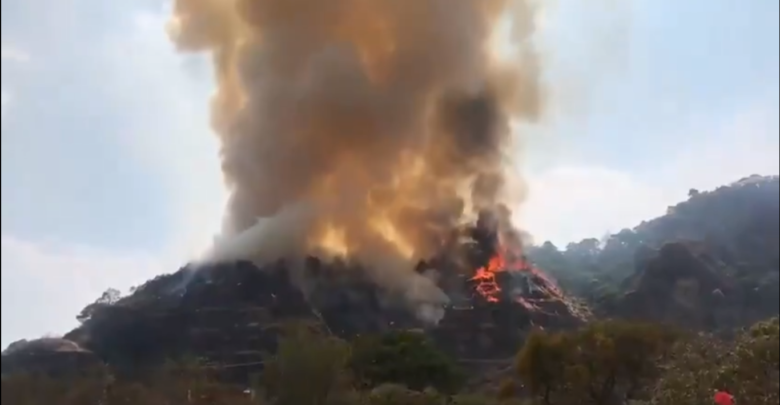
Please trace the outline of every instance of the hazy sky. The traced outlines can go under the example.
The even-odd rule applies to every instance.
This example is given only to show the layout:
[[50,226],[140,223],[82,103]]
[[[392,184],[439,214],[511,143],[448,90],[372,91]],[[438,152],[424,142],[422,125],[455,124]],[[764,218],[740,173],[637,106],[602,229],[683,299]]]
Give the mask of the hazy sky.
[[[211,70],[205,57],[175,55],[163,31],[168,7],[162,0],[2,0],[2,277],[2,347],[19,338],[61,333],[74,326],[76,313],[108,287],[130,288],[161,272],[172,271],[207,242],[219,224],[225,193],[221,187],[217,146],[208,126],[208,99],[212,90]],[[518,223],[541,240],[549,239],[560,245],[589,236],[601,236],[663,213],[668,206],[684,198],[689,188],[710,189],[753,173],[777,175],[780,164],[778,2],[773,0],[560,0],[540,21],[555,110],[543,124],[521,132],[527,144],[519,153],[530,190],[526,203],[518,207]]]

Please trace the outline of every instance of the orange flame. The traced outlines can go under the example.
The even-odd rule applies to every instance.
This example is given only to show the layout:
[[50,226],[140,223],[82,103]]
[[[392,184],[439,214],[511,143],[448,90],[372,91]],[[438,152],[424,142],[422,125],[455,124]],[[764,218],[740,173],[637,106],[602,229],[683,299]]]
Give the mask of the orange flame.
[[496,280],[496,274],[506,270],[504,256],[498,253],[492,257],[486,265],[477,269],[475,274],[470,280],[477,282],[476,291],[485,298],[488,302],[499,302],[498,295],[500,293],[501,289]]
[[[561,299],[562,295],[552,280],[526,260],[523,255],[513,252],[508,252],[504,246],[500,246],[496,253],[490,259],[486,265],[477,269],[474,276],[469,280],[477,282],[475,289],[487,302],[498,302],[500,298],[501,287],[499,285],[496,278],[497,274],[505,271],[516,272],[525,272],[542,281],[544,292],[553,297]],[[532,303],[521,297],[517,297],[516,301],[530,309],[535,307]]]

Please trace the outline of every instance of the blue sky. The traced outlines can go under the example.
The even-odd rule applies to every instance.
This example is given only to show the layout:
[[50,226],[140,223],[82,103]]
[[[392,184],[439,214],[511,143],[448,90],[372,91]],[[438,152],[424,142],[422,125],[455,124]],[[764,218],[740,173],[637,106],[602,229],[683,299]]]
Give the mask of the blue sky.
[[[219,223],[226,192],[221,187],[217,146],[208,126],[208,100],[213,88],[207,59],[175,54],[164,33],[168,5],[162,0],[24,0],[2,0],[2,288],[2,347],[19,338],[61,333],[75,325],[74,314],[108,287],[129,288],[160,272],[171,271],[208,242]],[[766,0],[636,0],[587,2],[560,0],[539,20],[554,102],[549,117],[537,127],[522,132],[526,143],[521,156],[530,191],[526,203],[518,207],[517,222],[541,240],[550,239],[559,244],[620,229],[665,212],[666,207],[684,198],[688,188],[709,189],[753,173],[777,174],[780,167],[778,1]]]

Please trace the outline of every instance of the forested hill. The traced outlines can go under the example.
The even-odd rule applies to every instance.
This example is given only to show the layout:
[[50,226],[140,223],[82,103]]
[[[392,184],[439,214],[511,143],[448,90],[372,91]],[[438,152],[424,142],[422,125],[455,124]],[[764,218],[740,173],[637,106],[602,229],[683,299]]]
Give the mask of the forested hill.
[[[283,260],[261,268],[249,262],[222,263],[193,271],[187,267],[149,281],[124,298],[111,289],[79,314],[80,326],[62,337],[16,342],[2,353],[3,403],[122,404],[200,403],[263,404],[515,404],[514,399],[533,398],[547,404],[593,403],[613,404],[624,398],[683,405],[704,403],[721,384],[735,388],[742,404],[777,404],[778,249],[780,188],[777,177],[753,176],[710,192],[691,190],[688,200],[669,208],[667,214],[601,240],[587,239],[560,250],[547,243],[528,252],[531,259],[559,280],[563,293],[546,279],[543,285],[529,277],[503,278],[507,291],[523,290],[512,299],[489,301],[474,293],[466,305],[448,306],[439,324],[421,327],[404,311],[380,303],[372,285],[351,277],[350,267],[333,267],[331,273],[319,259],[307,261],[320,277],[308,297],[295,284]],[[735,332],[730,340],[712,339],[708,333],[682,333],[667,323],[702,331]],[[271,397],[266,403],[245,393],[248,385]],[[402,384],[392,398],[379,396],[387,384]],[[320,385],[311,390],[300,390],[301,376]],[[350,401],[326,401],[330,394],[349,395]],[[471,392],[490,394],[471,402]],[[97,395],[101,400],[85,400],[75,395]],[[587,299],[591,308],[585,306],[571,294]],[[511,403],[492,399],[504,395]],[[756,323],[749,331],[736,329]],[[448,397],[457,391],[469,395]]]
[[[542,268],[557,278],[563,288],[587,299],[597,307],[608,310],[627,294],[638,292],[645,294],[680,293],[679,290],[708,288],[697,293],[702,296],[729,296],[731,305],[761,307],[758,311],[777,312],[778,271],[780,267],[780,182],[777,176],[762,176],[754,175],[711,191],[701,192],[691,188],[687,200],[667,209],[667,213],[659,218],[643,222],[632,229],[625,229],[605,239],[592,238],[572,243],[561,249],[548,242],[529,251],[529,256]],[[646,299],[661,300],[666,297],[647,295]]]

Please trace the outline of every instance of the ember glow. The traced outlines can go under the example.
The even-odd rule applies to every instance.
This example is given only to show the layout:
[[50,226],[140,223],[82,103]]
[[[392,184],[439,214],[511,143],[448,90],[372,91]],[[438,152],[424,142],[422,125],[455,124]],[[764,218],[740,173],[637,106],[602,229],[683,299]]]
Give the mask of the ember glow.
[[499,253],[492,257],[486,265],[477,269],[475,275],[470,279],[477,282],[476,291],[485,298],[488,302],[499,302],[498,294],[501,290],[501,289],[496,280],[496,274],[500,272],[506,271],[505,261],[503,255]]
[[[551,279],[527,260],[521,252],[514,252],[501,244],[495,254],[489,259],[487,264],[475,270],[475,274],[470,280],[476,282],[475,290],[488,302],[499,302],[501,298],[502,287],[498,279],[497,275],[504,272],[515,273],[522,273],[534,282],[534,288],[543,291],[547,297],[560,298],[564,296]],[[530,309],[535,308],[534,299],[517,296],[512,299]]]

